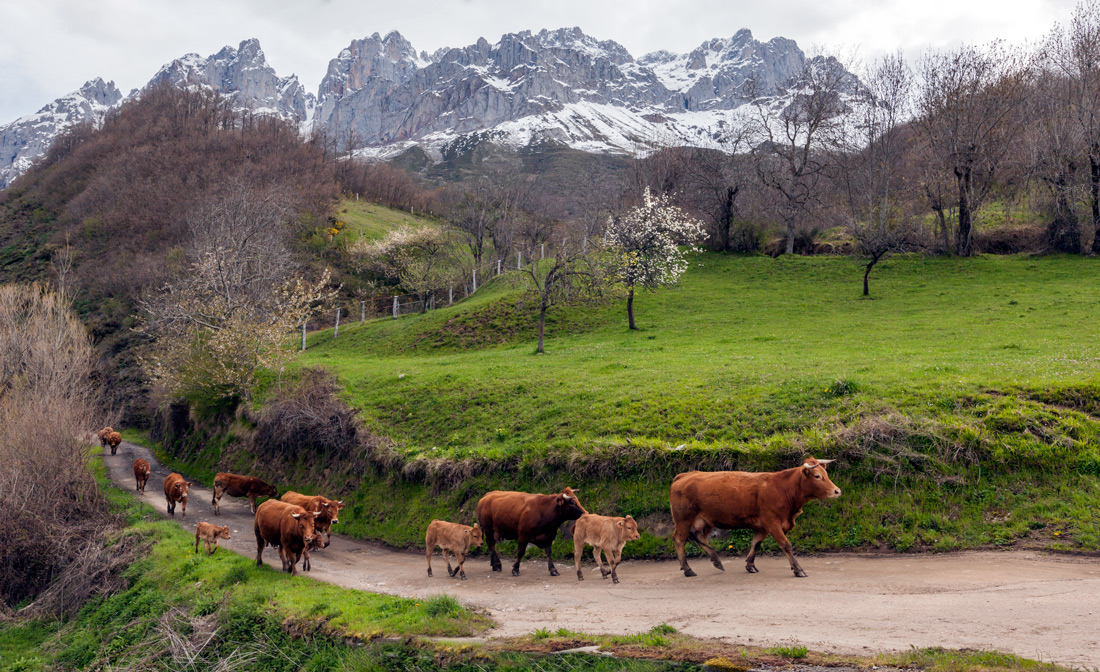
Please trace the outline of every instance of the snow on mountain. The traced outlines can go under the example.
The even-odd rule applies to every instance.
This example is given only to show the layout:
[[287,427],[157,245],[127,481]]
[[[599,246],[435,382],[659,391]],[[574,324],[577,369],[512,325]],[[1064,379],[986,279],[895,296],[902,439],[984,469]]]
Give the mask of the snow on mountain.
[[44,154],[56,136],[70,126],[86,122],[100,123],[109,109],[122,99],[122,95],[113,83],[97,78],[87,82],[80,88],[44,106],[36,113],[27,115],[0,127],[0,188],[6,187],[13,179],[27,170],[36,158]]

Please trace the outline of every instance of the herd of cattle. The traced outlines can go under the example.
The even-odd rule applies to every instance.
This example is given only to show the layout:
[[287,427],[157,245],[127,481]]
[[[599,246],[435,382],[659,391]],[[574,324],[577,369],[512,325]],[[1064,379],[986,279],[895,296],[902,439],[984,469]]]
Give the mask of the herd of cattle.
[[[746,571],[757,572],[754,562],[758,544],[770,535],[784,552],[796,577],[805,577],[787,537],[804,505],[814,499],[832,499],[842,495],[825,470],[830,461],[809,458],[798,467],[776,472],[686,472],[675,476],[670,489],[670,504],[674,524],[673,539],[683,575],[696,576],[685,559],[685,544],[690,538],[705,551],[716,568],[725,570],[716,552],[706,540],[714,529],[751,529],[754,533],[746,561]],[[502,540],[515,540],[519,546],[511,574],[519,576],[520,563],[530,544],[544,550],[550,575],[559,576],[551,555],[551,546],[564,522],[573,521],[574,564],[579,580],[583,580],[581,556],[588,545],[603,577],[618,583],[617,569],[625,543],[640,538],[637,523],[631,516],[617,517],[589,514],[570,487],[559,494],[541,494],[507,491],[491,491],[479,500],[476,509],[477,522],[471,526],[434,519],[428,526],[425,538],[428,577],[432,576],[431,560],[436,548],[440,548],[450,576],[465,579],[464,562],[471,549],[487,544],[492,571],[503,570],[495,545]],[[220,515],[220,500],[224,495],[249,498],[257,544],[257,566],[262,566],[262,553],[267,545],[278,548],[283,570],[296,575],[299,559],[305,572],[310,570],[310,551],[330,546],[332,526],[345,502],[287,491],[279,499],[276,487],[254,477],[219,472],[215,477],[212,503],[216,515]],[[168,513],[174,515],[178,503],[185,518],[190,483],[176,472],[163,480]],[[218,538],[229,539],[229,528],[200,521],[196,529],[195,552],[203,540],[209,555],[215,551]],[[151,468],[147,461],[139,458],[132,464],[137,490],[143,493]],[[256,507],[256,497],[271,497]],[[107,435],[119,436],[106,427]],[[456,560],[453,568],[448,553]]]

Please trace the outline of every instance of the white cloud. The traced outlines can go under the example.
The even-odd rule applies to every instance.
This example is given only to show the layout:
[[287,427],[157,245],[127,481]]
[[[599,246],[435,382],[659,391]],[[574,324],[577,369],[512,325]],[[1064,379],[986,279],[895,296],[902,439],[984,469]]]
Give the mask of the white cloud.
[[493,43],[505,32],[577,25],[596,38],[617,40],[636,56],[657,49],[685,52],[711,37],[728,36],[745,26],[760,40],[782,35],[796,40],[802,46],[861,47],[868,56],[900,47],[913,56],[923,49],[1003,38],[1012,42],[1040,39],[1056,21],[1065,21],[1072,12],[1073,0],[1043,0],[1027,2],[936,0],[773,0],[767,3],[723,0],[533,0],[523,3],[501,0],[256,0],[0,0],[0,123],[30,112],[96,76],[115,80],[124,93],[145,83],[161,65],[190,51],[206,55],[247,38],[258,37],[271,64],[280,75],[296,73],[309,90],[315,90],[332,58],[353,39],[396,28],[420,50],[433,51],[442,46],[464,46],[483,36]]

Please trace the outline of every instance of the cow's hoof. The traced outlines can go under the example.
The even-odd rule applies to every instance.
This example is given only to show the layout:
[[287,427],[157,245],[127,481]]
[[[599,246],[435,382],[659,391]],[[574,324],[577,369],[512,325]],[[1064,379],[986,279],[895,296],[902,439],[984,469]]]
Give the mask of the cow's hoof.
[[512,575],[516,577],[520,576],[520,572],[518,568],[513,568],[512,571]]
[[757,573],[760,571],[753,565],[746,565],[746,571],[749,573]]
[[697,575],[696,574],[693,570],[689,569],[685,569],[684,572],[684,576],[687,577],[694,577]]
[[806,578],[807,574],[800,568],[795,570],[794,571],[794,575],[799,578]]
[[579,581],[583,581],[584,579],[584,578],[581,572],[578,572],[577,576]]
[[613,582],[614,584],[618,584],[619,582],[619,580],[617,578],[617,577],[612,576]]
[[724,571],[724,567],[720,561],[719,560],[715,560],[711,563],[715,566],[714,567],[722,571]]
[[427,570],[427,574],[430,579],[433,576],[432,571],[433,570],[428,569],[430,570]]
[[549,568],[549,572],[551,576],[559,576],[559,572],[554,568]]
[[463,573],[459,575],[461,580],[466,581],[467,579],[466,575]]

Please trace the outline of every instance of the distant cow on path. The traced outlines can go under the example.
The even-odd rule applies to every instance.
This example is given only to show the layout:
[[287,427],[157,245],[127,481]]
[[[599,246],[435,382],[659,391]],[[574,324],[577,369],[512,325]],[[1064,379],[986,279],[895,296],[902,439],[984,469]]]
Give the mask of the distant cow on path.
[[[432,520],[426,531],[425,541],[428,577],[432,577],[431,561],[434,550],[437,546],[441,548],[442,556],[447,562],[448,575],[453,578],[457,573],[463,581],[467,579],[463,567],[466,556],[471,548],[479,547],[483,542],[483,533],[478,523],[472,526],[438,520]],[[457,563],[456,567],[452,569],[448,553],[454,555]]]
[[262,555],[265,545],[278,546],[283,571],[297,575],[296,564],[315,539],[314,521],[317,514],[307,511],[301,507],[270,499],[261,504],[256,510],[254,529],[258,547],[256,560],[258,568],[262,566]]
[[331,541],[331,526],[339,522],[338,516],[340,510],[346,506],[342,500],[331,500],[319,495],[313,496],[304,495],[293,491],[288,491],[280,497],[281,501],[300,506],[309,511],[319,513],[315,521],[315,528],[318,535],[325,535],[325,540],[322,547],[327,548]]
[[177,503],[182,504],[182,517],[186,518],[186,512],[188,496],[188,489],[194,484],[187,481],[178,473],[173,473],[164,479],[163,487],[167,502],[167,509],[168,513],[174,516],[175,508]]
[[97,432],[96,434],[99,439],[101,443],[101,448],[106,448],[108,445],[108,438],[113,431],[113,427],[107,426]]
[[[619,583],[616,570],[621,560],[621,552],[626,542],[636,540],[640,538],[636,522],[631,516],[621,517],[614,517],[585,514],[580,517],[574,525],[572,534],[573,538],[575,564],[578,580],[584,579],[581,567],[582,556],[586,544],[593,546],[593,557],[600,569],[602,578],[612,577],[613,583]],[[606,556],[610,569],[604,570],[601,553]]]
[[277,491],[275,487],[257,478],[222,472],[215,475],[212,500],[215,515],[220,515],[220,500],[223,495],[227,494],[233,497],[248,497],[250,502],[250,512],[255,513],[256,509],[255,501],[258,496],[277,497]]
[[834,460],[816,460],[810,456],[801,466],[777,472],[686,472],[675,476],[670,489],[670,502],[674,526],[674,542],[681,569],[688,578],[696,575],[686,562],[684,546],[690,536],[705,551],[716,568],[725,570],[716,552],[705,540],[714,529],[752,529],[754,533],[746,562],[746,571],[757,573],[754,563],[757,545],[770,534],[789,559],[791,569],[797,577],[806,577],[805,573],[794,557],[792,547],[785,533],[792,529],[805,504],[814,499],[829,499],[841,496],[841,490],[833,484],[826,472],[826,465]]
[[136,490],[144,494],[145,489],[151,470],[149,462],[142,458],[138,458],[134,462],[132,467],[136,482]]
[[500,558],[495,549],[495,542],[506,539],[515,539],[518,543],[518,554],[512,569],[513,577],[520,574],[520,563],[529,544],[534,544],[546,553],[549,573],[553,576],[559,576],[551,556],[551,545],[561,525],[568,520],[575,520],[587,512],[580,503],[573,489],[567,486],[562,493],[552,495],[505,491],[493,491],[480,498],[477,507],[477,517],[488,544],[492,571],[501,571],[502,567]]
[[118,447],[122,441],[122,438],[119,432],[112,431],[107,437],[107,443],[109,446],[111,451],[111,455],[115,455]]

